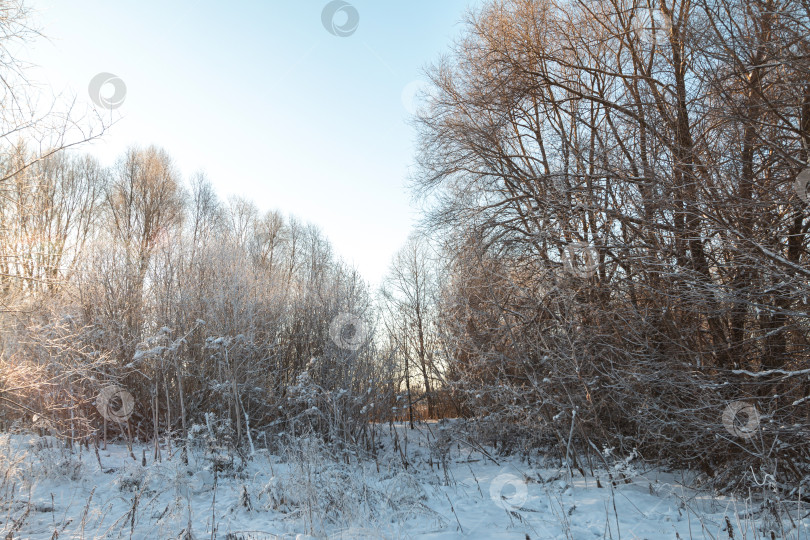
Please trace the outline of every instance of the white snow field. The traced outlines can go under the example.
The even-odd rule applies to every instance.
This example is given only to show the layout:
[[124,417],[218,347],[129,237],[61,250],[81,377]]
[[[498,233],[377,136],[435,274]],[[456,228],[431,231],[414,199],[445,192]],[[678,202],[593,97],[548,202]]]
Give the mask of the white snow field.
[[161,447],[162,461],[153,460],[154,444],[135,445],[131,455],[124,443],[111,444],[96,455],[92,448],[71,451],[54,438],[25,435],[0,436],[0,500],[2,504],[0,531],[3,538],[53,539],[58,538],[213,538],[237,540],[335,538],[357,539],[408,538],[443,540],[458,538],[511,539],[646,539],[810,538],[808,507],[787,503],[780,523],[753,497],[741,501],[681,487],[686,476],[644,469],[638,460],[607,455],[601,468],[584,477],[574,470],[573,477],[558,460],[495,456],[487,448],[473,448],[447,435],[442,426],[435,424],[419,424],[413,432],[400,425],[391,431],[386,425],[377,457],[358,460],[350,455],[335,459],[324,445],[311,438],[262,449],[242,458],[221,448],[197,444],[191,447],[188,466],[183,464],[178,447]]

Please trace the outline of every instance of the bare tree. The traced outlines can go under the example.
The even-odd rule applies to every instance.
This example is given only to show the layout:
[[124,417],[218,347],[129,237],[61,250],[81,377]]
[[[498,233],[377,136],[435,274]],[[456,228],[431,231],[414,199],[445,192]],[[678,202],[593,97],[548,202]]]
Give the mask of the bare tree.
[[427,407],[427,414],[431,419],[436,417],[435,403],[436,341],[436,278],[430,252],[425,241],[413,236],[394,258],[389,273],[381,292],[387,313],[385,320],[386,329],[404,363],[405,379],[410,401],[410,369],[415,368],[421,376],[421,382]]
[[[805,135],[808,10],[799,2],[676,2],[512,0],[489,3],[470,16],[467,30],[452,54],[428,71],[436,89],[419,119],[421,148],[415,188],[435,202],[427,225],[444,235],[455,273],[445,291],[446,318],[441,320],[455,366],[478,412],[509,406],[517,427],[525,407],[541,409],[551,435],[568,431],[590,449],[589,439],[619,440],[712,468],[723,462],[727,479],[738,481],[735,443],[726,437],[706,440],[706,433],[723,432],[720,415],[728,401],[748,399],[792,425],[802,416],[797,407],[807,390],[795,377],[807,367],[806,287],[807,231],[806,206],[793,188],[797,174],[807,166]],[[766,439],[800,443],[793,428],[769,432]],[[571,247],[588,251],[587,262],[572,260]],[[552,419],[570,418],[567,430]],[[783,478],[797,478],[796,471],[787,467]],[[697,413],[689,407],[696,399],[703,404]],[[720,397],[709,391],[723,384]],[[486,380],[491,393],[479,391]]]

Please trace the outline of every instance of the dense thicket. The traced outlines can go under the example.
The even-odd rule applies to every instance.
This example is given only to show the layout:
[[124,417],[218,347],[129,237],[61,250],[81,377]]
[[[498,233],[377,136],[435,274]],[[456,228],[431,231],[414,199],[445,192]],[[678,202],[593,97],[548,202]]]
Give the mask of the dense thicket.
[[[30,423],[63,436],[82,438],[108,430],[144,440],[187,434],[193,424],[227,423],[236,443],[258,445],[256,429],[293,432],[314,431],[335,441],[359,442],[373,413],[372,401],[384,399],[377,389],[390,378],[373,363],[370,330],[360,334],[371,322],[370,299],[365,283],[333,255],[329,244],[317,229],[274,212],[260,213],[252,202],[237,198],[221,203],[204,177],[198,175],[186,190],[166,152],[155,148],[131,149],[110,168],[103,168],[90,158],[62,153],[37,161],[28,158],[23,147],[2,166],[11,172],[19,159],[36,162],[0,186],[0,226],[3,230],[0,284],[7,313],[3,318],[0,358],[5,425]],[[110,384],[125,389],[134,397],[134,411],[127,422],[105,422],[97,410],[96,396]]]
[[[447,369],[451,388],[462,400],[461,412],[490,422],[494,438],[508,445],[543,440],[585,451],[602,445],[700,467],[730,485],[768,474],[793,485],[807,475],[810,441],[808,317],[808,204],[802,189],[795,189],[797,175],[807,167],[810,138],[810,6],[800,1],[675,0],[669,1],[495,0],[470,17],[466,33],[451,54],[428,71],[434,86],[418,120],[421,147],[416,188],[436,201],[427,223],[441,228],[451,267],[439,319],[450,350]],[[754,437],[738,437],[721,422],[725,408],[740,399],[754,406],[762,417]]]

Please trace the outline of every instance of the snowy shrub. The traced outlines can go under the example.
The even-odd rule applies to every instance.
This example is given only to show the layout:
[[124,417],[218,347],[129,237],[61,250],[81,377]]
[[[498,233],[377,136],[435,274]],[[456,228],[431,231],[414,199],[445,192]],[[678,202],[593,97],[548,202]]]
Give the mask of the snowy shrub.
[[287,512],[296,506],[296,502],[288,499],[287,495],[288,491],[284,481],[279,476],[272,476],[259,495],[266,498],[266,506],[268,509],[282,512]]
[[399,512],[411,512],[428,501],[428,497],[419,479],[414,475],[404,470],[400,470],[389,480],[383,482],[385,496],[391,510]]
[[347,459],[370,450],[370,432],[376,427],[368,421],[373,413],[374,397],[371,386],[362,385],[365,391],[353,391],[342,386],[340,378],[334,377],[333,370],[346,370],[346,366],[337,366],[335,358],[321,357],[311,359],[304,370],[296,376],[296,383],[286,388],[285,424],[289,432],[285,432],[285,437],[316,435],[328,445],[333,453],[341,455]]
[[260,498],[265,508],[285,513],[290,519],[302,519],[311,535],[324,535],[328,531],[348,529],[359,524],[366,525],[383,522],[393,515],[418,515],[413,508],[420,505],[424,514],[425,493],[417,483],[407,475],[403,477],[395,476],[390,480],[382,482],[369,481],[361,472],[353,471],[329,455],[328,447],[314,437],[301,439],[296,447],[286,450],[286,472],[277,472],[261,490]]
[[19,436],[4,434],[0,436],[0,477],[2,477],[2,486],[6,486],[21,481],[27,477],[26,470],[30,467],[29,463],[35,450],[32,449],[36,443],[30,439],[24,442],[20,440]]
[[206,463],[206,468],[219,474],[230,475],[237,474],[242,468],[244,462],[238,454],[235,444],[235,432],[229,418],[219,418],[210,413],[205,415],[205,424],[194,424],[189,431],[189,442],[192,449],[198,459]]
[[39,438],[31,448],[30,454],[33,459],[29,462],[32,468],[31,473],[39,478],[64,479],[74,481],[82,478],[85,469],[85,465],[76,452],[68,448],[61,442],[55,443],[52,438]]
[[146,470],[140,465],[130,463],[120,470],[115,480],[115,483],[121,491],[134,493],[140,491],[144,483],[146,475]]

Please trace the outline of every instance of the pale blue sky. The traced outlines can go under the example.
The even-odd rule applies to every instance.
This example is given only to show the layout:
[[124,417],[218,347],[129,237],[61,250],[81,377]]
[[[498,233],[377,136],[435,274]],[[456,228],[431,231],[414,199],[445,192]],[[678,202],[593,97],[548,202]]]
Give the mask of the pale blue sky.
[[123,105],[112,113],[121,119],[103,139],[83,148],[109,164],[129,146],[156,144],[168,149],[186,179],[199,169],[206,172],[223,199],[232,194],[250,197],[261,210],[278,209],[320,226],[333,243],[338,254],[376,285],[385,273],[394,252],[402,245],[418,215],[404,184],[413,161],[414,130],[407,123],[410,90],[421,77],[421,68],[444,52],[461,29],[460,21],[474,0],[352,0],[360,17],[358,29],[349,37],[335,37],[326,31],[320,17],[327,0],[296,0],[215,2],[211,0],[31,0],[36,24],[49,39],[32,45],[29,58],[40,67],[36,78],[89,104],[86,85],[97,72],[111,72],[124,80],[128,91]]

